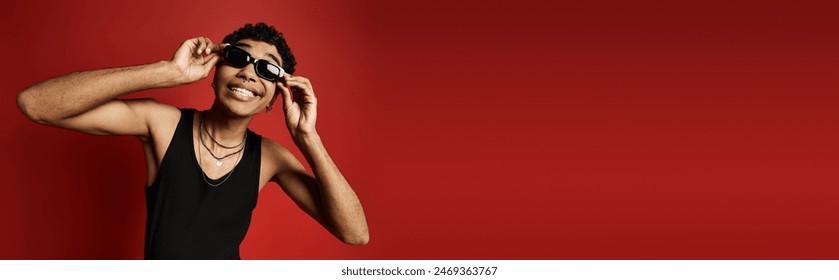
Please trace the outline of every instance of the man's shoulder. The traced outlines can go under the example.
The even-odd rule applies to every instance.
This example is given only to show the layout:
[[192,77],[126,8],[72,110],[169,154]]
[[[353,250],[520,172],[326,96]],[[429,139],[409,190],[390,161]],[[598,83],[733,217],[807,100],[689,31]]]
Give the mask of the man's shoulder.
[[262,137],[261,146],[263,155],[267,155],[271,157],[276,157],[284,155],[282,154],[290,153],[290,151],[282,145],[272,139],[266,137]]
[[[170,135],[173,133],[179,122],[181,117],[181,109],[171,105],[159,102],[151,98],[142,98],[140,99],[136,99],[124,100],[132,109],[137,115],[142,116],[146,123],[151,134],[154,135]],[[168,139],[168,137],[163,137],[163,139]]]

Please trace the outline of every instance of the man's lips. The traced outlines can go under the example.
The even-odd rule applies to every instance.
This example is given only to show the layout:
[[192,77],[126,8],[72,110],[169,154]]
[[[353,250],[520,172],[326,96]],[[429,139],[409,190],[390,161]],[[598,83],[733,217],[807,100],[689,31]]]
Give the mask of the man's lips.
[[256,96],[252,91],[242,88],[236,87],[232,87],[229,89],[235,93],[242,95],[245,97],[256,97]]
[[263,96],[256,91],[251,89],[250,89],[237,85],[230,85],[228,88],[231,93],[238,99],[242,100],[243,101],[249,101],[253,99],[262,97]]

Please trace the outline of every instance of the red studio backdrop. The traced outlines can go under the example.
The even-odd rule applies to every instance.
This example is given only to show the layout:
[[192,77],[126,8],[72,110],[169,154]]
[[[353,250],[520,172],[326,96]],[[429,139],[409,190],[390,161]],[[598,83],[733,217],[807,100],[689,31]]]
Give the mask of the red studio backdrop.
[[[839,22],[835,1],[443,1],[11,1],[2,20],[3,87],[0,177],[3,181],[0,198],[0,259],[138,259],[143,257],[146,171],[139,141],[129,136],[96,136],[38,125],[26,119],[15,106],[16,93],[41,80],[75,71],[149,63],[169,59],[182,40],[203,35],[216,41],[245,23],[266,22],[284,32],[299,62],[298,74],[310,78],[319,99],[318,129],[325,145],[362,200],[371,230],[371,243],[360,247],[341,244],[302,212],[272,183],[261,192],[252,225],[241,249],[245,259],[839,259],[839,78]],[[180,107],[207,108],[213,100],[209,78],[187,86],[136,93],[125,98],[151,97]],[[280,112],[257,116],[250,128],[287,146],[303,159],[289,138]]]

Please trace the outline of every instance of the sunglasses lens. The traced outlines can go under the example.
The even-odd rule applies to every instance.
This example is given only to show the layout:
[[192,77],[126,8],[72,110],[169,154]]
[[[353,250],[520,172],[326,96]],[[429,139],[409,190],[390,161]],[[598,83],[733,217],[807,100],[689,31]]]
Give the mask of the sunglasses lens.
[[[254,59],[245,51],[236,47],[228,46],[223,50],[223,56],[226,62],[232,66],[238,68],[244,67],[251,63]],[[254,66],[256,74],[265,79],[274,82],[278,81],[282,77],[284,73],[283,69],[276,65],[270,63],[264,60],[257,60]]]
[[276,81],[283,76],[283,71],[280,67],[263,60],[261,60],[256,63],[255,67],[256,69],[256,73],[262,77],[270,81]]
[[249,64],[249,62],[251,59],[249,54],[243,50],[233,47],[227,47],[225,50],[224,58],[228,63],[237,68],[241,68]]

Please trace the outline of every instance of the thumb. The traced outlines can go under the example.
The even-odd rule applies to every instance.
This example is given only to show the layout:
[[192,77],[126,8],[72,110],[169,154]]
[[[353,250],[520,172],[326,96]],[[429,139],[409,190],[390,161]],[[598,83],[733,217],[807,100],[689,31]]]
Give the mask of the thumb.
[[284,85],[283,84],[282,82],[276,82],[277,86],[281,89],[281,93],[283,98],[283,107],[284,111],[288,109],[291,105],[292,103],[292,99],[290,89]]
[[220,58],[220,56],[216,54],[212,54],[207,57],[205,57],[204,61],[202,64],[202,66],[207,67],[212,67],[216,65]]
[[208,75],[210,71],[214,67],[215,67],[220,58],[218,55],[213,54],[208,59],[207,57],[201,65],[203,69],[205,74],[203,75]]
[[211,50],[211,52],[216,53],[221,53],[224,49],[226,47],[230,45],[229,43],[222,43],[220,44],[212,45]]

